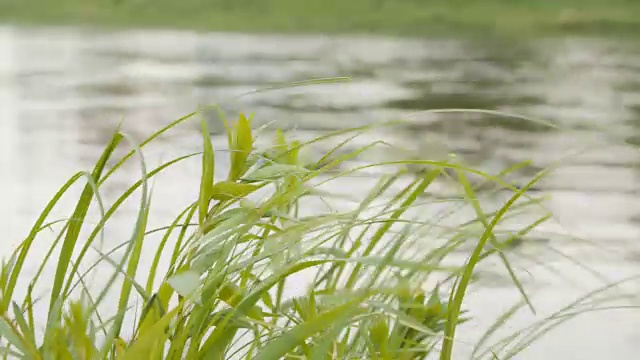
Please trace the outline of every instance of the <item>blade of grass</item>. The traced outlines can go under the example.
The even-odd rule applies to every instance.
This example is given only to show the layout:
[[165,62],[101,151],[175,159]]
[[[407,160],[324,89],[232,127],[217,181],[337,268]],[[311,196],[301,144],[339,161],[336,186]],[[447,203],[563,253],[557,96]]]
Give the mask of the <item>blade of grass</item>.
[[[94,188],[88,184],[83,191],[77,204],[72,217],[74,220],[69,226],[64,240],[62,244],[60,255],[58,259],[58,265],[54,276],[54,280],[52,288],[52,294],[59,294],[65,296],[61,291],[71,259],[73,251],[78,240],[82,226],[92,199],[94,195]],[[124,136],[117,130],[112,137],[97,163],[91,175],[94,182],[98,183],[108,160]],[[51,311],[56,301],[56,296],[52,296],[50,301],[49,310]]]
[[[535,315],[535,309],[521,283],[517,277],[512,267],[505,254],[501,250],[493,231],[489,231],[489,241],[498,249],[497,253],[500,259],[507,270],[514,284],[517,288],[531,310]],[[489,225],[486,215],[482,209],[476,194],[464,173],[457,171],[458,179],[464,188],[466,197],[471,204],[478,218],[486,230]]]
[[[189,119],[199,112],[192,112],[176,120],[157,131],[150,136],[146,139],[138,146],[140,150],[164,133]],[[101,180],[98,184],[100,186],[108,179],[123,165],[132,157],[137,153],[135,149],[129,152],[104,175]]]
[[308,321],[302,323],[294,327],[268,343],[259,351],[254,360],[275,360],[280,359],[290,351],[304,342],[307,338],[325,330],[338,321],[344,321],[352,318],[356,315],[365,311],[365,310],[359,307],[364,297],[358,297],[340,306],[337,306],[320,314],[316,317]]
[[307,80],[296,82],[285,83],[280,85],[275,85],[254,90],[242,94],[238,96],[238,98],[246,96],[260,93],[264,92],[297,87],[312,85],[329,84],[341,82],[346,82],[352,79],[348,77],[331,77],[329,78],[320,78]]
[[[361,255],[366,256],[370,254],[378,243],[387,232],[397,219],[399,219],[406,210],[426,189],[441,173],[440,168],[435,170],[429,171],[425,174],[423,179],[407,197],[398,210],[391,214],[387,223],[383,224],[376,232],[369,241],[368,244]],[[352,288],[354,286],[359,274],[362,265],[357,264],[351,272],[345,286],[348,288]]]
[[489,239],[494,228],[512,205],[530,188],[546,174],[548,170],[544,170],[540,172],[529,182],[511,197],[500,209],[489,225],[486,228],[484,232],[466,265],[463,273],[459,278],[459,282],[457,286],[451,290],[451,294],[456,294],[452,298],[453,301],[449,303],[448,318],[445,328],[445,336],[440,355],[440,360],[450,360],[452,355],[453,345],[457,323],[460,313],[462,302],[476,265],[480,258],[485,245]]
[[202,158],[202,170],[199,199],[199,222],[201,226],[207,217],[209,209],[209,205],[212,198],[212,191],[214,183],[214,173],[215,159],[212,145],[209,131],[207,126],[206,119],[201,119],[201,132],[203,140],[203,146],[204,150]]
[[[146,180],[152,178],[164,170],[175,164],[200,154],[201,153],[194,153],[179,157],[161,165],[154,169],[146,175],[146,177],[139,180],[127,189],[112,205],[105,213],[98,224],[94,228],[90,235],[87,238],[83,246],[75,260],[73,266],[72,273],[77,273],[80,265],[93,243],[95,239],[102,230],[106,223],[116,212],[119,207],[138,189],[143,186]],[[72,286],[72,282],[73,278],[69,278],[64,288],[63,294],[68,294]]]

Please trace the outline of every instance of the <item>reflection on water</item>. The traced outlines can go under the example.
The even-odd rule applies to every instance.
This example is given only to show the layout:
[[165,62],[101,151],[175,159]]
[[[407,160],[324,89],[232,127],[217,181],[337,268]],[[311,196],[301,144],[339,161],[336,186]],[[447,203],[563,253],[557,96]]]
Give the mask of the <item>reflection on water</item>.
[[[640,42],[595,39],[552,39],[513,43],[487,43],[452,40],[405,40],[362,37],[210,35],[181,32],[96,32],[67,29],[0,28],[0,223],[6,244],[16,245],[55,190],[75,171],[90,167],[120,121],[133,139],[139,140],[163,125],[203,104],[221,103],[230,113],[240,110],[256,113],[256,120],[263,125],[275,120],[280,127],[295,128],[300,136],[312,136],[322,130],[361,125],[397,117],[407,118],[408,124],[380,134],[384,139],[413,149],[423,156],[431,156],[436,142],[441,153],[454,152],[490,172],[526,160],[534,160],[535,169],[562,163],[539,187],[551,196],[545,206],[555,214],[563,227],[549,225],[545,232],[568,232],[606,247],[606,251],[559,240],[554,247],[587,263],[612,280],[633,272],[640,253],[640,222],[638,153],[624,142],[639,144],[640,134]],[[531,358],[547,357],[569,359],[627,358],[639,350],[636,342],[640,335],[629,314],[595,314],[571,324],[561,334],[531,348]],[[534,287],[542,313],[555,309],[594,284],[582,272],[562,266],[562,257],[544,255],[546,268],[536,267]],[[162,224],[176,215],[197,190],[198,161],[189,163],[154,183],[155,225]],[[199,150],[196,123],[173,131],[145,153],[150,166],[177,155]],[[480,306],[478,321],[488,323],[516,299],[509,289],[489,287],[476,293],[469,306]],[[238,97],[247,91],[280,83],[332,76],[353,76],[354,82],[289,89]],[[552,122],[556,128],[529,121],[501,118],[487,114],[454,114],[424,113],[421,109],[478,108],[516,113]],[[106,199],[117,195],[140,174],[133,164],[102,190]],[[110,228],[106,241],[121,242],[128,236],[126,226]],[[119,216],[126,223],[136,205],[133,201]],[[362,188],[361,182],[344,184],[347,191]],[[55,212],[58,217],[68,216],[68,207]],[[561,284],[554,280],[559,272],[566,281]],[[219,133],[219,122],[212,123]],[[571,287],[565,279],[575,280]]]

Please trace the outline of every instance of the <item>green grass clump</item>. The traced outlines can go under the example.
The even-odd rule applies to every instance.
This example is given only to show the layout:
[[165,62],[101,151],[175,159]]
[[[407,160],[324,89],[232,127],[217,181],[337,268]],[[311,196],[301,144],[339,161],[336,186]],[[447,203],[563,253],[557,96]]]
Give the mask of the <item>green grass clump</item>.
[[[117,130],[91,172],[78,172],[52,198],[26,238],[3,265],[1,276],[0,320],[1,352],[5,358],[54,359],[375,359],[421,359],[429,355],[451,360],[457,327],[466,320],[463,301],[475,275],[476,266],[488,258],[501,261],[516,287],[521,290],[524,304],[531,304],[507,259],[507,249],[545,219],[548,215],[506,238],[497,236],[496,226],[510,214],[537,202],[527,195],[527,189],[544,175],[544,171],[518,190],[496,177],[451,162],[428,160],[394,161],[348,168],[348,162],[383,142],[346,151],[350,138],[368,129],[362,128],[334,132],[307,142],[289,141],[281,131],[275,132],[275,145],[260,150],[250,120],[241,115],[237,121],[227,123],[229,165],[225,176],[214,176],[220,172],[206,121],[201,122],[203,151],[178,157],[152,169],[146,169],[143,148],[167,131],[194,117],[195,113],[169,124],[118,160],[115,154],[127,137]],[[153,196],[149,185],[155,176],[194,156],[202,158],[199,195],[165,227],[152,229],[148,226]],[[475,210],[476,219],[446,231],[440,239],[431,238],[422,230],[437,228],[437,219],[416,220],[415,209],[424,204],[423,194],[442,176],[455,173],[466,203]],[[354,209],[300,215],[306,201],[325,197],[318,185],[373,166],[394,169],[358,201]],[[135,195],[140,197],[139,211],[128,241],[105,250],[103,232],[121,204]],[[471,172],[512,191],[507,201],[495,211],[484,211],[466,175]],[[105,203],[99,193],[117,171],[138,156],[142,177],[110,204]],[[69,218],[48,223],[51,212],[76,182],[87,181]],[[525,343],[531,339],[514,337],[498,343],[498,347],[478,347],[477,353],[508,359],[518,352],[507,345]],[[312,163],[304,163],[299,153],[315,143],[347,137]],[[468,252],[463,263],[447,263],[448,256]],[[405,165],[422,165],[424,170],[411,176],[405,170]],[[97,224],[86,217],[92,207],[102,214]],[[53,229],[56,236],[52,243],[45,243],[40,235]],[[514,312],[514,307],[487,332],[487,337]],[[41,264],[35,273],[25,272],[27,262]],[[48,246],[49,250],[41,260],[33,250]],[[301,295],[286,296],[290,287],[303,288]],[[90,285],[90,276],[105,282],[96,288]],[[43,276],[48,263],[55,265],[55,271]],[[143,259],[152,259],[149,266],[142,266]],[[470,228],[482,228],[476,237]],[[307,280],[301,287],[301,275]]]
[[480,31],[484,34],[512,35],[517,34],[557,34],[593,32],[635,34],[640,26],[640,5],[634,0],[464,0],[222,0],[199,1],[195,0],[4,0],[0,2],[0,20],[20,23],[43,24],[80,24],[93,26],[182,28],[199,30],[265,32],[328,32],[333,33],[356,32],[368,32],[398,35],[424,36],[465,34],[472,35]]

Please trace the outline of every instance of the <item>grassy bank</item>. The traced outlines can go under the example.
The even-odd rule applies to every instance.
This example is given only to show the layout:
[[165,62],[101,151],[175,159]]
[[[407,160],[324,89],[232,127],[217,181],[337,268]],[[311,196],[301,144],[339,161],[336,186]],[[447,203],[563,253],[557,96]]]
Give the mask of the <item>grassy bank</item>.
[[178,1],[168,0],[3,0],[0,4],[0,20],[28,24],[81,24],[120,27],[161,27],[206,30],[264,32],[367,32],[421,36],[448,34],[463,34],[494,33],[500,35],[547,34],[596,32],[605,33],[633,33],[640,29],[640,2],[632,0],[480,0],[348,0],[213,0],[209,1],[191,0]]
[[[368,130],[363,128],[333,132],[307,142],[292,141],[279,131],[274,133],[273,145],[258,149],[250,122],[244,116],[228,124],[228,151],[213,150],[206,122],[202,122],[202,152],[181,155],[157,167],[148,169],[143,157],[146,146],[186,121],[197,121],[197,114],[191,114],[160,130],[120,158],[114,154],[131,140],[117,130],[91,172],[78,172],[54,196],[12,257],[4,261],[0,278],[0,334],[3,339],[2,356],[35,359],[202,359],[302,359],[420,359],[431,353],[444,360],[452,358],[458,326],[475,311],[466,312],[462,304],[469,289],[473,288],[477,265],[492,258],[502,264],[524,300],[506,312],[476,345],[476,356],[509,359],[544,332],[543,322],[505,339],[492,339],[493,332],[530,302],[508,259],[510,250],[549,215],[505,236],[496,230],[502,220],[539,203],[526,192],[546,172],[542,172],[518,190],[496,177],[447,161],[412,160],[352,167],[346,162],[383,143],[345,151],[350,137]],[[202,164],[198,195],[185,209],[174,209],[176,220],[159,228],[149,228],[149,215],[154,202],[150,185],[158,174],[171,171],[176,164],[195,158]],[[299,210],[309,200],[328,196],[317,188],[318,183],[376,167],[389,169],[374,188],[365,189],[353,209],[302,215]],[[453,228],[439,227],[433,218],[421,219],[410,213],[424,204],[423,194],[442,176],[453,176],[462,190],[464,203],[476,211],[476,219]],[[510,197],[496,210],[487,211],[466,178],[469,172],[509,189]],[[140,201],[136,220],[127,240],[102,235],[121,205],[131,197]],[[135,160],[142,176],[111,203],[106,203],[100,195],[121,168]],[[300,152],[317,142],[335,141],[335,147],[310,162],[301,162]],[[52,210],[65,198],[73,199],[76,207],[66,220],[50,219]],[[549,320],[564,322],[580,312],[569,307]],[[286,297],[287,287],[303,288],[302,296]],[[404,166],[423,166],[425,171],[409,176]],[[84,181],[82,193],[76,197],[68,189]],[[97,222],[86,217],[92,209],[101,214]],[[229,169],[217,165],[222,157],[229,158]],[[464,254],[464,261],[448,261],[454,254]],[[602,304],[602,299],[583,305],[583,309]],[[307,283],[302,287],[299,274],[306,274]],[[451,199],[452,212],[461,203]],[[428,235],[439,228],[441,236]],[[50,243],[43,235],[54,233]]]

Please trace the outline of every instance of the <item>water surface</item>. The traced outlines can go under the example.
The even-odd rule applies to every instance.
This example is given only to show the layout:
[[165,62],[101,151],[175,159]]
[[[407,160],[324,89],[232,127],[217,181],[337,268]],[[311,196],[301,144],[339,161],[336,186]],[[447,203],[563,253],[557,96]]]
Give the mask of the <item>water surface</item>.
[[[544,205],[556,215],[556,221],[541,228],[538,237],[542,246],[523,246],[523,252],[539,255],[542,264],[522,263],[519,270],[533,274],[525,279],[543,315],[599,284],[591,276],[556,253],[540,250],[548,244],[592,267],[613,281],[638,272],[640,255],[639,154],[630,144],[640,144],[640,42],[594,38],[537,39],[518,43],[474,42],[455,39],[406,40],[387,38],[310,36],[268,36],[160,31],[101,32],[68,28],[0,28],[0,221],[6,253],[21,240],[50,196],[74,171],[89,170],[119,123],[135,141],[202,105],[218,103],[231,115],[240,110],[254,113],[258,125],[273,122],[305,139],[325,131],[396,118],[407,119],[406,125],[374,132],[357,140],[355,147],[379,138],[414,150],[419,157],[431,157],[454,152],[475,166],[495,172],[524,160],[533,160],[533,170],[560,164],[538,187],[550,197]],[[640,315],[627,312],[592,313],[561,327],[519,358],[581,359],[632,358],[639,350],[640,331],[636,325]],[[169,222],[197,192],[199,163],[189,162],[154,183],[153,225]],[[460,336],[471,343],[479,330],[519,298],[497,269],[496,279],[474,294],[469,304],[479,325],[471,325]],[[199,149],[198,125],[196,120],[164,136],[158,145],[144,151],[150,165]],[[353,76],[349,83],[294,88],[237,97],[249,91],[277,84],[331,76]],[[479,108],[520,114],[550,122],[554,127],[530,121],[479,114],[431,114],[422,109]],[[140,175],[138,167],[131,165],[103,189],[105,199],[112,200]],[[126,225],[137,205],[132,200],[116,218],[124,225],[110,228],[105,240],[117,244],[126,240],[130,230]],[[375,172],[338,184],[334,190],[354,194],[375,181]],[[216,146],[224,143],[220,123],[211,118]],[[570,234],[593,242],[597,247],[556,234]],[[63,206],[55,211],[58,218],[68,216],[71,208]],[[514,326],[527,324],[534,316],[522,315]],[[376,156],[400,156],[392,151],[378,151]],[[461,342],[459,357],[469,348]],[[521,174],[522,182],[535,173]]]

